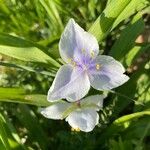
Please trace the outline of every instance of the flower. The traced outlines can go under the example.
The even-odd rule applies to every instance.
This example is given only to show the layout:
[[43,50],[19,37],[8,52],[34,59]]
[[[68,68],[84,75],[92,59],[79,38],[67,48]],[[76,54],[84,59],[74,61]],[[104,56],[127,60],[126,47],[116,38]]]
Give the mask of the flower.
[[113,58],[109,56],[103,55],[98,55],[99,51],[99,47],[98,43],[96,39],[93,35],[89,33],[84,31],[73,19],[70,19],[61,37],[59,44],[59,50],[61,57],[67,64],[63,65],[58,71],[51,87],[48,92],[48,101],[52,101],[60,99],[66,99],[71,102],[76,101],[84,97],[88,92],[90,88],[90,84],[94,89],[101,90],[109,90],[119,86],[126,82],[130,78],[124,74],[125,70],[121,63],[120,63]]
[[97,125],[99,121],[99,116],[97,112],[98,111],[102,108],[103,104],[103,100],[104,96],[102,95],[93,95],[95,96],[90,96],[80,101],[73,102],[71,103],[64,101],[58,102],[46,108],[41,111],[41,114],[47,118],[52,119],[59,120],[57,119],[62,119],[66,118],[65,120],[68,122],[73,129],[73,130],[78,131],[80,130],[85,132],[89,132],[93,130],[96,124]]

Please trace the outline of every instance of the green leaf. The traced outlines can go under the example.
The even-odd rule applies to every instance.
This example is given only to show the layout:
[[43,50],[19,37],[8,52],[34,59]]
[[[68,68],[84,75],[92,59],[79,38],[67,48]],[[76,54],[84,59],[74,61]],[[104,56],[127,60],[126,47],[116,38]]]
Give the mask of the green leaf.
[[127,115],[121,117],[116,120],[115,120],[113,124],[118,125],[128,121],[130,121],[137,118],[141,117],[145,115],[150,115],[150,111],[142,111],[144,112],[139,112]]
[[58,34],[61,33],[62,29],[63,31],[63,26],[60,15],[59,16],[59,11],[57,9],[57,5],[58,5],[55,1],[39,0],[39,4],[40,2],[41,4],[45,10],[48,16],[49,26],[50,30],[52,27],[54,31],[52,32],[58,32]]
[[109,150],[127,150],[125,149],[129,150],[133,150],[133,143],[132,145],[131,141],[126,140],[122,140],[122,139],[120,136],[118,141],[114,140],[116,139],[111,139],[109,142]]
[[[148,116],[149,118],[150,114],[150,111],[144,111],[140,112],[134,113],[127,115],[123,116],[117,119],[109,126],[105,129],[103,131],[101,134],[101,136],[96,140],[100,141],[101,145],[102,144],[109,139],[114,137],[115,135],[119,135],[119,133],[124,132],[125,132],[123,135],[125,134],[128,134],[128,132],[126,133],[126,128],[127,129],[131,126],[136,125],[136,120],[138,120],[137,122],[141,121],[140,120],[140,118]],[[146,123],[145,120],[144,123]],[[139,126],[140,128],[140,125]]]
[[0,101],[3,102],[9,102],[18,103],[29,104],[39,106],[47,106],[51,104],[51,103],[47,101],[47,97],[46,95],[36,94],[26,94],[24,90],[20,88],[0,88]]
[[123,131],[123,134],[122,134],[124,138],[131,140],[136,139],[134,138],[139,138],[139,142],[137,144],[138,146],[145,141],[142,141],[145,139],[143,138],[147,138],[145,137],[150,135],[150,124],[147,122],[150,122],[150,118],[149,115],[144,115],[142,116],[138,119],[132,120],[127,123],[123,123],[125,124],[123,125],[128,124],[128,127],[127,125],[125,131]]
[[137,14],[133,19],[129,25],[123,30],[119,38],[115,43],[112,48],[110,52],[110,55],[114,57],[114,58],[119,60],[121,61],[124,57],[130,50],[135,44],[135,41],[137,37],[144,29],[144,23],[143,19],[142,19],[140,14]]
[[20,144],[20,146],[24,149],[26,149],[25,146],[22,145],[21,140],[15,128],[12,123],[9,119],[8,116],[3,114],[4,119],[5,117],[5,122],[7,122],[7,126],[9,130],[9,133],[11,133],[13,139],[19,144]]
[[42,150],[48,149],[48,138],[42,128],[40,124],[40,122],[36,115],[28,106],[24,105],[18,105],[18,108],[15,113],[17,117],[24,127],[28,130],[29,135],[29,139],[30,137],[32,141],[38,142],[38,144]]
[[111,30],[112,30],[121,22],[132,15],[138,11],[139,11],[145,7],[149,4],[149,0],[118,0],[111,0],[108,4],[104,11],[102,13],[97,19],[94,24],[93,24],[89,30],[89,32],[90,32],[96,37],[98,41],[102,41],[108,34]]
[[10,150],[10,146],[8,140],[7,134],[5,128],[6,124],[2,115],[0,113],[0,140],[1,140],[3,144],[6,149],[6,150]]
[[50,64],[56,67],[60,67],[60,64],[49,56],[40,46],[37,46],[37,44],[34,44],[30,42],[24,40],[20,38],[5,34],[0,33],[0,53],[23,61],[37,62],[40,63]]
[[17,64],[19,65],[15,64],[6,62],[0,62],[0,64],[1,66],[10,67],[18,69],[25,70],[32,72],[38,73],[49,76],[54,77],[55,77],[55,73],[50,72],[37,69],[36,69],[32,67],[21,65]]
[[1,140],[0,138],[0,146],[1,150],[7,150],[5,146]]
[[19,137],[13,127],[9,120],[9,119],[4,118],[4,115],[3,117],[1,113],[0,115],[0,140],[1,140],[3,144],[6,149],[7,150],[24,150],[26,149],[25,146],[24,147],[21,143],[21,141]]
[[124,56],[123,61],[126,66],[129,66],[134,63],[135,60],[143,53],[150,48],[150,44],[144,44],[146,45],[136,46],[135,46],[131,49],[130,50],[126,56]]
[[[134,110],[135,112],[145,110],[150,108],[150,81],[149,83],[150,79],[150,75],[149,77],[150,72],[149,70],[146,74],[146,72],[142,74],[138,80],[137,81],[137,90],[135,94],[135,99],[136,97],[137,104],[134,106]],[[142,106],[137,103],[142,103],[143,104]]]
[[[144,82],[145,78],[141,77],[145,74],[146,74],[146,76],[150,74],[149,71],[144,68],[145,64],[146,63],[140,64],[143,66],[139,66],[139,70],[132,74],[130,77],[129,81],[127,82],[123,85],[117,88],[116,96],[114,95],[115,96],[114,101],[115,99],[115,106],[113,111],[113,116],[116,117],[117,117],[126,107],[127,109],[129,104],[133,104],[141,106],[143,109],[145,104],[143,103],[141,102],[143,101],[138,101],[137,98],[139,93],[138,92],[142,90],[143,91],[147,85],[144,85],[142,89],[141,88],[141,87],[137,81]],[[149,84],[149,82],[146,83]],[[143,100],[144,102],[144,99]]]

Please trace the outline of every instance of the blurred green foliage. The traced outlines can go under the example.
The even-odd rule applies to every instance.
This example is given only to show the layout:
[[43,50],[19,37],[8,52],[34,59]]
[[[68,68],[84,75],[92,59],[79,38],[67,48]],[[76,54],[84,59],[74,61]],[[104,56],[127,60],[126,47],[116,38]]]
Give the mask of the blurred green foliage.
[[[150,43],[149,39],[150,28],[149,24],[150,18],[150,0],[144,0],[77,0],[0,0],[0,150],[49,150],[53,149],[76,150],[76,149],[83,150],[127,150],[150,150],[150,56]],[[62,61],[59,56],[58,47],[59,38],[69,18],[74,18],[82,27],[96,36],[100,46],[100,53],[107,54],[122,62],[126,69],[126,73],[130,76],[130,80],[125,84],[113,91],[107,92],[107,97],[104,102],[104,109],[100,113],[100,123],[92,132],[88,133],[76,132],[72,131],[65,121],[48,120],[40,115],[38,106],[47,106],[51,104],[46,101],[46,95],[58,69],[61,65]],[[92,88],[88,95],[95,94]],[[139,40],[136,40],[139,35],[143,38]]]

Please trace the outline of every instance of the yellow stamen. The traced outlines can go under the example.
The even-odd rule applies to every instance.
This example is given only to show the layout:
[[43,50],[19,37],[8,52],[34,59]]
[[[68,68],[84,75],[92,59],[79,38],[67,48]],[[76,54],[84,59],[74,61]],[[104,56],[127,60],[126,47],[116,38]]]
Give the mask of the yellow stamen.
[[70,58],[68,58],[68,62],[71,63],[72,61],[72,59]]
[[96,64],[96,70],[99,70],[101,66],[100,64]]
[[90,53],[92,58],[93,58],[95,54],[94,51],[90,51],[92,52]]
[[81,49],[81,52],[84,53],[85,53],[85,49]]
[[74,68],[76,66],[76,62],[69,58],[68,57],[68,62],[72,64]]
[[72,61],[72,65],[75,67],[76,66],[76,62],[74,61]]
[[71,132],[72,131],[80,132],[80,129],[78,128],[71,128]]

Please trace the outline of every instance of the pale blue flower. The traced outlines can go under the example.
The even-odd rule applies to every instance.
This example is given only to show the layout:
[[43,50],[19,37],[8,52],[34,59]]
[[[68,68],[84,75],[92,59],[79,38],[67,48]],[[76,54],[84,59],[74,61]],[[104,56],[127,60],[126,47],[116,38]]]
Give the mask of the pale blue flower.
[[76,101],[84,97],[88,92],[90,88],[90,84],[94,89],[101,90],[109,90],[119,86],[126,82],[130,78],[124,74],[125,70],[123,66],[117,61],[113,58],[109,56],[102,55],[98,55],[99,51],[99,47],[98,43],[96,39],[93,35],[89,33],[84,31],[73,19],[70,19],[61,37],[59,44],[59,49],[61,57],[67,64],[63,65],[58,71],[55,78],[53,83],[49,90],[48,95],[48,101],[52,101],[60,99],[66,99],[71,102]]
[[78,131],[79,130],[86,132],[89,132],[93,130],[96,124],[97,125],[99,122],[99,116],[97,112],[98,111],[103,107],[103,100],[104,96],[102,95],[93,95],[95,96],[90,96],[80,101],[73,102],[71,103],[64,101],[58,102],[46,108],[41,111],[41,114],[47,118],[52,119],[58,120],[59,119],[63,120],[62,119],[66,118],[65,120],[69,123],[72,128]]

